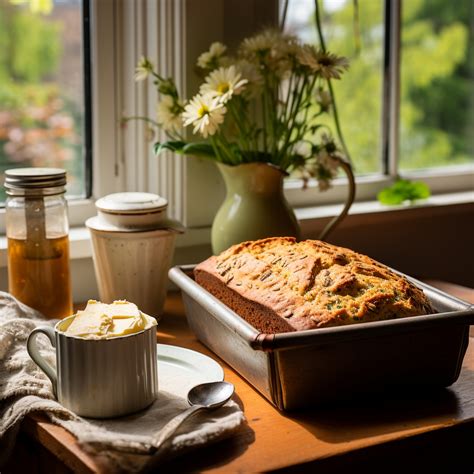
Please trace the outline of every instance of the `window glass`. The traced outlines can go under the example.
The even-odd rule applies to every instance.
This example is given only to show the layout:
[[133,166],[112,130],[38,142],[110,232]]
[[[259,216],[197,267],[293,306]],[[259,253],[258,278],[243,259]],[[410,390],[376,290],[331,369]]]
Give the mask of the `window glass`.
[[[333,83],[342,131],[358,175],[376,173],[381,171],[381,120],[382,100],[384,24],[384,1],[375,0],[356,2],[349,0],[325,0],[319,3],[322,8],[322,25],[326,46],[332,52],[347,57],[350,61],[350,67],[340,80],[333,80]],[[304,42],[319,45],[315,27],[314,0],[289,0],[285,28],[287,32],[298,35]],[[335,131],[331,117],[327,116],[324,121]],[[354,11],[354,4],[359,5]]]
[[86,181],[84,85],[83,46],[83,5],[81,0],[0,0],[0,201],[4,201],[3,176],[5,169],[17,167],[59,167],[68,170],[68,197],[84,197],[87,191]]
[[458,0],[454,2],[447,2],[443,0],[412,0],[403,2],[402,20],[400,137],[400,169],[417,169],[441,167],[469,163],[474,164],[474,142],[473,138],[474,122],[474,78],[473,43],[474,3],[470,0]]

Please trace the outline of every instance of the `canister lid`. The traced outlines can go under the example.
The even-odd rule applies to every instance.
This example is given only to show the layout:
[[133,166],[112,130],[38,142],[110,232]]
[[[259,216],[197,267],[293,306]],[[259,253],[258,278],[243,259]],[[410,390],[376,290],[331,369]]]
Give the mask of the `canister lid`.
[[66,183],[66,172],[64,169],[54,168],[31,168],[24,168],[10,169],[5,171],[5,188],[12,191],[25,190],[37,190],[47,188],[65,187]]
[[104,232],[144,232],[160,230],[174,231],[180,233],[184,230],[182,225],[177,221],[167,218],[166,211],[168,203],[166,199],[155,194],[138,192],[124,192],[111,194],[97,200],[96,205],[98,211],[98,215],[87,220],[86,225],[91,229]]
[[155,212],[166,209],[168,203],[166,199],[155,194],[140,192],[123,192],[111,194],[97,200],[96,206],[100,211],[108,213],[127,214],[131,214]]

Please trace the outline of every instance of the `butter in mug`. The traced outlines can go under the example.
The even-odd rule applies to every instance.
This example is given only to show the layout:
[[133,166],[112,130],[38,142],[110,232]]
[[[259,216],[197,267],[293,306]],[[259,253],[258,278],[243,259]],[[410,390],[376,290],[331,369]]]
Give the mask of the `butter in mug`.
[[77,312],[75,317],[65,332],[66,335],[90,339],[108,339],[123,336],[140,332],[157,324],[155,319],[141,312],[135,304],[123,300],[115,301],[111,304],[106,304],[93,300],[89,300],[85,310]]

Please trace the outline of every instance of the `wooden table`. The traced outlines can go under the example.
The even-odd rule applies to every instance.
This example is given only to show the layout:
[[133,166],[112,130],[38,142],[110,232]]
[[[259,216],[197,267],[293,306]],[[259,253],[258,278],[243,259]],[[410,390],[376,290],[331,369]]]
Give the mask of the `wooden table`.
[[[163,471],[242,472],[278,471],[293,472],[360,472],[375,469],[379,472],[399,472],[402,468],[411,472],[416,469],[456,472],[474,472],[474,336],[471,331],[470,344],[459,380],[450,388],[426,395],[407,395],[390,400],[370,399],[356,406],[346,405],[317,411],[286,415],[279,412],[223,362],[226,379],[236,386],[236,401],[243,407],[248,423],[233,438],[194,452],[163,467]],[[73,436],[63,429],[48,422],[41,415],[33,415],[24,421],[15,454],[5,472],[100,472],[94,460],[80,449]],[[167,300],[165,317],[159,327],[158,341],[194,349],[219,359],[198,342],[187,326],[180,297],[173,293]],[[453,294],[462,296],[474,303],[474,290],[430,282]]]

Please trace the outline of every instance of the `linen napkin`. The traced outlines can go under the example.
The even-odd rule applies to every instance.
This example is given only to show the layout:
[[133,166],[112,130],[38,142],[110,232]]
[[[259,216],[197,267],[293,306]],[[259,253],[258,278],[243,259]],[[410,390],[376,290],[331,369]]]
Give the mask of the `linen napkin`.
[[[201,412],[186,420],[169,442],[165,443],[154,458],[145,454],[150,446],[152,436],[161,430],[168,421],[188,407],[185,396],[194,383],[192,378],[167,371],[159,372],[159,397],[149,408],[129,416],[105,420],[86,419],[76,415],[59,404],[54,398],[50,381],[30,358],[26,350],[26,343],[29,333],[39,325],[54,325],[55,321],[47,321],[36,311],[26,306],[7,293],[0,292],[0,466],[6,461],[13,448],[21,421],[29,412],[44,412],[52,422],[60,425],[73,434],[83,449],[92,455],[103,468],[115,472],[137,472],[157,461],[173,457],[194,448],[229,437],[238,429],[245,419],[240,407],[232,400],[222,407],[213,411]],[[39,336],[37,340],[42,355],[54,366],[56,361],[54,349],[45,337]]]

